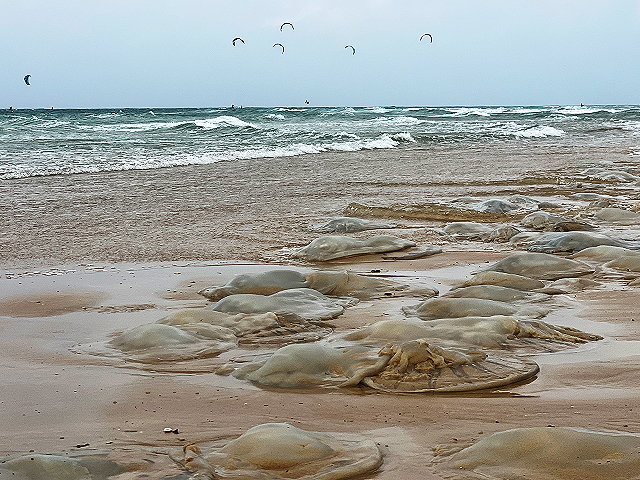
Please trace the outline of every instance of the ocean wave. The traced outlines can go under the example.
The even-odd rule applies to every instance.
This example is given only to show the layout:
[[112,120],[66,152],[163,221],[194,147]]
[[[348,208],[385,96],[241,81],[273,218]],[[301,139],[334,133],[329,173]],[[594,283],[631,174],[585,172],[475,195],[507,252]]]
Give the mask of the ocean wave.
[[458,107],[449,109],[451,116],[457,117],[478,116],[484,117],[488,117],[494,114],[504,113],[506,109],[505,107]]
[[154,122],[122,123],[114,124],[83,125],[76,126],[81,130],[104,132],[142,132],[169,129],[183,128],[186,126],[195,126],[207,130],[230,126],[237,127],[248,127],[257,128],[252,124],[232,116],[220,116],[214,118],[164,122]]
[[335,109],[334,108],[324,111],[323,110],[320,114],[321,117],[339,115],[343,115],[352,116],[357,114],[358,112],[352,107],[343,107],[345,108]]
[[357,140],[361,138],[356,134],[344,131],[339,131],[341,132],[333,133],[332,136],[333,136],[341,138],[351,138]]
[[392,135],[392,138],[396,140],[407,142],[415,143],[417,142],[409,132],[402,132]]
[[203,128],[208,129],[218,128],[224,126],[247,127],[257,128],[256,126],[248,122],[246,122],[236,117],[223,115],[218,117],[202,120],[194,120],[196,125]]
[[164,122],[142,123],[130,123],[112,124],[90,125],[78,125],[77,128],[81,130],[104,132],[141,132],[173,128],[191,122],[185,121],[183,122]]
[[0,165],[0,179],[13,179],[30,177],[131,170],[144,170],[182,166],[211,164],[225,161],[288,157],[329,152],[352,152],[364,150],[387,149],[394,148],[404,142],[410,142],[414,141],[410,134],[403,132],[391,135],[384,134],[374,138],[345,140],[326,143],[295,143],[284,146],[238,149],[221,152],[209,152],[198,154],[173,153],[164,155],[130,156],[125,158],[111,157],[103,158],[102,162],[97,162],[93,159],[79,158],[75,157],[65,162],[44,162],[36,164]]
[[624,112],[627,109],[607,108],[599,106],[564,106],[556,109],[555,108],[555,112],[564,115],[589,115],[593,114],[604,113],[615,114]]
[[20,110],[16,112],[0,111],[0,178],[8,178],[115,170],[146,169],[215,162],[226,160],[292,156],[337,151],[355,151],[371,149],[430,147],[439,145],[462,144],[474,145],[515,141],[565,145],[620,145],[635,156],[640,148],[640,107],[630,105],[578,106],[557,106],[451,107],[268,107],[185,109],[155,109],[152,116],[148,109],[60,110]]
[[548,109],[542,108],[520,107],[516,107],[511,110],[504,113],[512,113],[517,115],[522,114],[526,115],[531,114],[536,114],[545,113],[549,111]]
[[402,115],[399,116],[387,116],[363,121],[362,124],[368,124],[380,127],[387,127],[410,126],[417,125],[423,123],[423,121],[415,117]]
[[549,126],[537,126],[524,129],[519,131],[513,132],[513,135],[517,137],[532,138],[557,137],[565,135],[565,131]]
[[382,107],[374,107],[370,110],[374,113],[382,114],[387,113],[392,111],[393,110]]

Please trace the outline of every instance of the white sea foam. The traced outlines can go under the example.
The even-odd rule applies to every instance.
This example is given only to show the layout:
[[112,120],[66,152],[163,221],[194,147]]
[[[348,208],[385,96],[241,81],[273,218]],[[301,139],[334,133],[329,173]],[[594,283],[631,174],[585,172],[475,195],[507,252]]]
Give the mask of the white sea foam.
[[243,121],[236,117],[223,115],[218,117],[202,120],[194,120],[195,125],[199,126],[203,128],[208,129],[218,128],[224,126],[229,126],[244,127],[248,126],[250,127],[257,128],[253,124]]
[[341,131],[341,132],[334,134],[334,136],[348,138],[356,139],[357,140],[361,138],[358,135],[344,131]]
[[513,133],[516,137],[533,138],[541,138],[553,136],[553,137],[557,137],[565,135],[565,131],[548,126],[537,126],[518,131]]
[[416,141],[409,132],[402,132],[392,135],[393,139],[402,141],[411,142],[415,143]]
[[192,123],[187,121],[182,122],[165,122],[143,123],[135,123],[117,124],[113,125],[109,124],[99,125],[80,125],[76,127],[82,130],[114,132],[139,132],[156,130],[170,128],[185,124]]
[[517,107],[515,108],[514,108],[512,113],[519,114],[542,113],[548,110],[541,108],[533,108]]
[[477,116],[488,117],[494,114],[505,113],[505,107],[487,108],[475,107],[471,108],[467,107],[460,107],[458,108],[453,108],[448,110],[452,112],[452,116],[458,117],[461,116]]
[[373,125],[380,127],[399,126],[410,126],[419,124],[424,121],[411,116],[400,115],[402,116],[388,117],[382,117],[366,121]]
[[265,115],[266,117],[267,118],[283,120],[285,120],[285,116],[281,114],[274,114],[273,113]]
[[625,110],[623,109],[605,108],[601,107],[585,106],[566,106],[557,108],[557,112],[561,114],[570,115],[591,114],[601,112],[610,113],[614,114]]

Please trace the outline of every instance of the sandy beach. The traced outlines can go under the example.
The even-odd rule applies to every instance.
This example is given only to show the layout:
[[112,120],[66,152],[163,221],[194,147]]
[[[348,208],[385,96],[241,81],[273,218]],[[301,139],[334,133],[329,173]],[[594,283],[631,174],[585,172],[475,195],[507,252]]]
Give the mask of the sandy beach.
[[[91,185],[92,175],[17,180],[4,184],[3,274],[0,283],[1,454],[7,459],[35,453],[75,456],[100,453],[127,470],[109,478],[190,478],[191,474],[172,459],[186,444],[205,444],[237,437],[252,426],[282,421],[302,429],[374,440],[383,456],[382,466],[361,478],[476,478],[451,470],[450,455],[493,433],[521,427],[569,427],[639,433],[640,392],[636,377],[640,363],[640,310],[637,287],[628,285],[638,274],[597,268],[589,277],[600,282],[595,288],[552,296],[545,321],[602,336],[602,340],[545,351],[524,350],[515,354],[538,364],[541,371],[529,381],[488,390],[455,394],[389,394],[365,387],[292,389],[263,387],[215,371],[231,362],[237,365],[270,355],[274,348],[236,348],[216,356],[184,362],[144,364],[92,353],[92,348],[133,327],[154,322],[181,309],[203,307],[212,303],[198,293],[202,288],[224,285],[237,275],[288,267],[306,273],[318,270],[347,271],[438,290],[441,295],[470,278],[473,273],[525,247],[509,243],[459,239],[439,233],[447,218],[491,224],[518,223],[523,215],[492,216],[462,209],[442,212],[437,201],[464,195],[481,199],[519,194],[565,203],[564,213],[590,213],[590,202],[566,201],[573,192],[625,195],[619,204],[631,209],[637,199],[634,190],[613,182],[583,179],[577,175],[582,166],[568,164],[562,155],[548,157],[548,170],[531,169],[551,152],[542,149],[515,167],[510,149],[479,151],[439,151],[434,154],[457,160],[447,168],[458,175],[434,172],[424,183],[402,180],[423,161],[418,153],[399,155],[391,165],[388,154],[367,153],[376,180],[347,175],[362,160],[359,155],[320,155],[304,164],[316,173],[300,174],[300,159],[289,160],[292,173],[276,178],[275,163],[255,161],[253,175],[241,186],[242,164],[236,164],[227,176],[215,177],[210,166],[102,174],[99,186]],[[292,258],[291,253],[318,236],[308,227],[345,214],[349,209],[368,218],[397,224],[394,229],[354,234],[361,239],[380,232],[415,241],[417,250],[430,244],[442,247],[442,253],[414,260],[384,260],[381,254],[360,255],[326,262],[307,262]],[[362,301],[329,322],[337,334],[387,319],[405,319],[402,309],[423,300],[410,294]],[[477,181],[471,159],[490,158],[497,167]],[[624,151],[608,151],[607,165],[628,162]],[[614,229],[632,239],[633,225]],[[576,160],[582,153],[571,148],[563,153]],[[588,157],[599,162],[601,152],[595,148]],[[586,478],[579,472],[562,478]]]
[[[151,322],[176,309],[206,305],[206,300],[195,292],[206,285],[223,284],[238,273],[264,270],[267,265],[230,263],[206,264],[181,262],[170,264],[106,264],[42,270],[2,278],[0,310],[3,316],[1,344],[3,377],[1,442],[3,454],[13,456],[30,452],[68,454],[105,452],[127,465],[133,478],[169,478],[169,473],[184,474],[164,453],[172,447],[236,436],[255,425],[281,421],[307,430],[358,434],[377,441],[385,459],[378,472],[364,478],[449,478],[438,467],[439,453],[458,450],[489,434],[517,427],[564,426],[637,432],[640,428],[636,412],[640,407],[637,381],[640,314],[636,289],[620,286],[571,296],[558,316],[574,327],[604,336],[601,342],[533,356],[542,369],[533,381],[489,391],[455,395],[392,395],[360,387],[333,391],[264,389],[230,377],[207,373],[170,373],[132,365],[116,367],[106,359],[73,353],[76,345],[94,342],[136,325]],[[444,253],[423,259],[407,261],[384,261],[376,254],[322,266],[334,269],[348,268],[362,273],[378,270],[393,277],[431,285],[445,291],[479,267],[506,254],[468,251]],[[332,322],[336,330],[352,329],[388,317],[400,317],[400,306],[415,303],[416,299],[401,297],[368,302],[350,310]],[[207,368],[224,361],[225,355],[209,360]],[[168,426],[180,433],[163,433]]]

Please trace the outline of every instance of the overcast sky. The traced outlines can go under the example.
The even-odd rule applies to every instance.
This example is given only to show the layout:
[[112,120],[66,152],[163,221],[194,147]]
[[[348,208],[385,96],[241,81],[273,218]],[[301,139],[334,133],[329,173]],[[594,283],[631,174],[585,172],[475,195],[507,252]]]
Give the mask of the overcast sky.
[[[636,0],[395,0],[179,0],[0,0],[0,108],[74,108],[256,106],[302,105],[307,98],[311,105],[383,106],[496,105],[640,104],[640,1]],[[419,39],[424,32],[432,35],[434,43]],[[296,29],[279,29],[282,22],[291,22]],[[285,54],[273,46],[274,42],[285,45]],[[31,86],[22,81],[25,74],[31,74]],[[234,37],[241,37],[246,43],[231,44]],[[344,46],[353,44],[355,54]]]

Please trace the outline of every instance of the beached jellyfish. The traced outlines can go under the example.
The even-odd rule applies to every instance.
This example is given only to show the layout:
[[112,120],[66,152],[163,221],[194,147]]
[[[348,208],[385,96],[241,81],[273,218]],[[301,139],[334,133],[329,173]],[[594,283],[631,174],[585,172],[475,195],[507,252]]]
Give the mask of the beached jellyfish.
[[454,454],[442,466],[457,472],[464,471],[466,479],[472,471],[473,478],[542,478],[596,480],[607,478],[636,478],[640,467],[640,434],[607,430],[601,431],[581,428],[548,426],[550,427],[517,428],[500,432],[484,437],[472,445]]
[[346,438],[338,433],[327,433],[307,431],[285,423],[267,423],[252,427],[240,436],[222,445],[190,444],[183,448],[183,459],[174,459],[190,471],[201,475],[196,478],[240,478],[248,480],[291,478],[302,478],[310,480],[330,479],[337,480],[358,477],[368,472],[375,471],[382,463],[382,454],[373,440]]

